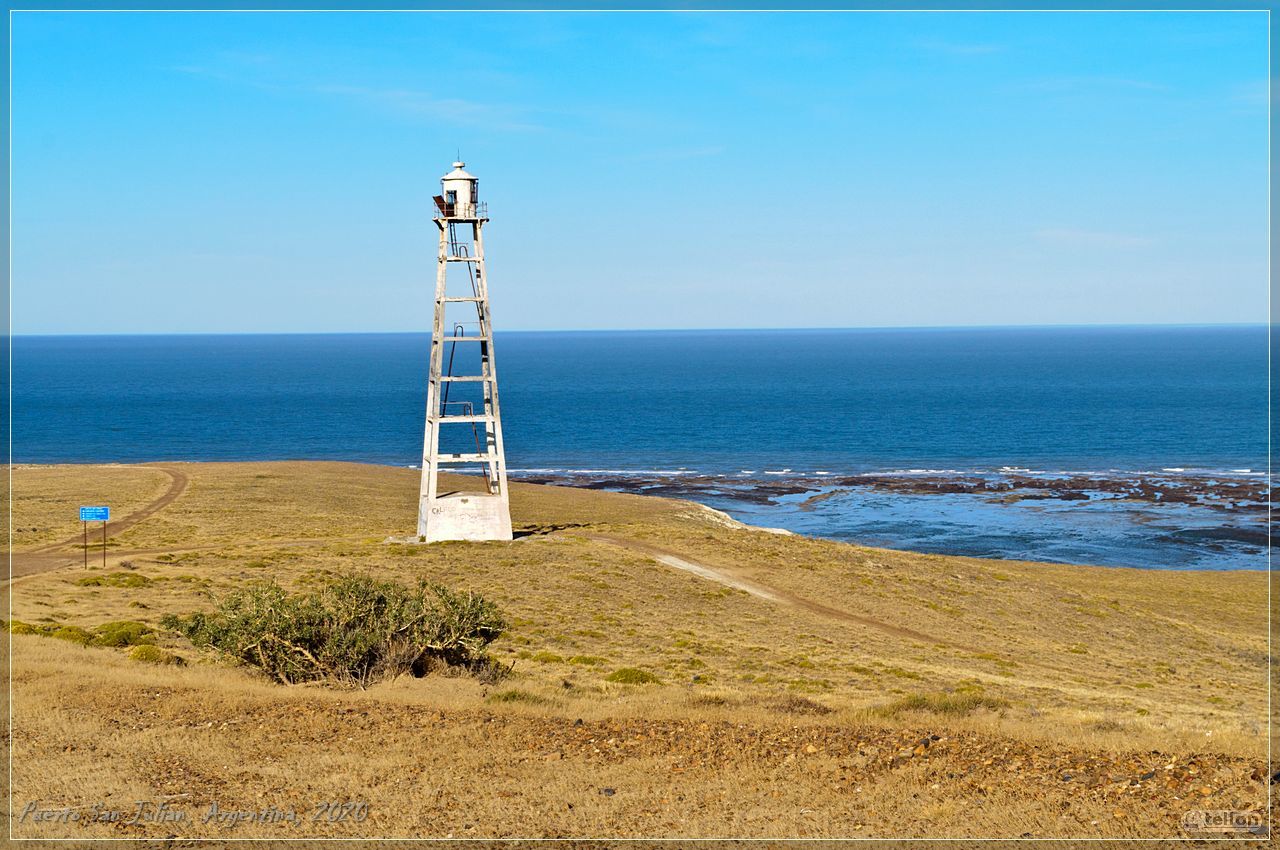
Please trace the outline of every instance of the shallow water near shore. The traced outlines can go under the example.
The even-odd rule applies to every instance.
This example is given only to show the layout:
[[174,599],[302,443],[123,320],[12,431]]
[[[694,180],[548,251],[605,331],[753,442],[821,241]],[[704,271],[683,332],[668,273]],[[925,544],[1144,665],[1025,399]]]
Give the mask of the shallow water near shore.
[[1040,560],[1053,562],[1170,569],[1258,569],[1266,567],[1268,494],[1264,474],[1241,473],[1231,476],[1178,473],[1030,474],[1023,472],[909,472],[833,477],[787,473],[765,480],[748,473],[721,476],[684,473],[601,474],[585,471],[552,474],[519,472],[516,477],[548,483],[691,499],[726,512],[742,522],[868,545],[930,553],[995,558]]
[[[516,478],[692,498],[748,522],[872,545],[967,555],[1160,568],[1261,569],[1266,565],[1266,328],[1250,327],[499,333],[496,342],[508,462]],[[336,459],[412,466],[420,456],[427,348],[426,334],[253,336],[16,337],[13,342],[14,461],[38,463],[173,460]]]

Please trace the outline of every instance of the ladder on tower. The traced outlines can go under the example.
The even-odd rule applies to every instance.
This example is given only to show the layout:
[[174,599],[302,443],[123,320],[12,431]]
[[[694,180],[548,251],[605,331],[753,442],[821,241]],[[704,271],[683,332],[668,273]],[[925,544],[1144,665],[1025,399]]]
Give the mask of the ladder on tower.
[[[472,453],[443,453],[437,456],[441,462],[479,462],[483,464],[485,492],[492,495],[497,487],[496,456],[481,445],[480,425],[488,426],[492,419],[488,414],[476,415],[473,401],[449,401],[451,385],[457,382],[477,382],[488,384],[492,379],[487,367],[487,358],[482,357],[481,375],[458,375],[453,372],[459,342],[490,342],[491,338],[485,304],[479,285],[481,272],[477,258],[471,256],[469,247],[458,239],[454,223],[448,222],[449,261],[464,263],[467,273],[467,281],[471,294],[467,296],[445,296],[442,300],[446,303],[472,303],[476,304],[478,333],[471,336],[467,335],[464,322],[453,322],[451,336],[441,338],[441,342],[449,345],[448,362],[440,377],[442,383],[439,422],[470,423],[476,452]],[[449,414],[450,405],[461,409],[461,413]],[[489,391],[487,387],[482,391],[487,395]]]
[[[486,376],[480,375],[455,376],[453,372],[457,341],[465,336],[462,323],[455,323],[450,344],[447,368],[440,378],[443,384],[441,407],[441,421],[448,421],[448,410],[450,404],[461,407],[463,412],[461,415],[470,419],[472,432],[476,450],[474,454],[462,454],[454,453],[444,456],[452,460],[487,461],[491,460],[491,455],[482,449],[478,425],[485,419],[475,419],[473,401],[449,402],[449,393],[453,383],[460,381],[474,382],[487,380]],[[486,492],[492,494],[494,490],[494,483],[491,479],[486,463],[485,470],[485,482]]]

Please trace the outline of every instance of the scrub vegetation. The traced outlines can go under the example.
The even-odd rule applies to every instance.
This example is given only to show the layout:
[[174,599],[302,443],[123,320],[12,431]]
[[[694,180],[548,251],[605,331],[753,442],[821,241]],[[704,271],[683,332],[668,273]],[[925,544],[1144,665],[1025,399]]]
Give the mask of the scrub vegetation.
[[183,634],[197,647],[211,647],[242,663],[258,668],[280,683],[296,683],[323,679],[362,687],[407,673],[424,675],[434,663],[463,668],[493,679],[502,671],[485,653],[485,648],[504,632],[505,622],[495,605],[474,593],[457,594],[439,585],[410,587],[361,575],[339,578],[318,589],[291,594],[275,582],[257,581],[227,595],[214,612],[165,617],[163,625]]

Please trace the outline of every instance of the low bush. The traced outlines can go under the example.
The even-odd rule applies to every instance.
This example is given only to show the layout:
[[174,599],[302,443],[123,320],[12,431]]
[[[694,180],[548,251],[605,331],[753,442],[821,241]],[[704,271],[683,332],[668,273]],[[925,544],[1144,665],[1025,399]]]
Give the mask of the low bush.
[[939,693],[917,694],[905,697],[878,709],[878,713],[884,716],[893,716],[906,712],[919,712],[955,716],[964,716],[982,709],[996,710],[1007,707],[1008,703],[1003,700],[984,696],[977,693],[965,692],[963,693]]
[[110,647],[125,647],[155,643],[155,630],[143,623],[135,621],[120,621],[105,623],[90,631],[78,626],[61,624],[54,622],[38,625],[34,625],[15,620],[8,623],[9,631],[14,634],[32,634],[56,638],[86,645]]
[[506,703],[546,704],[550,701],[544,697],[522,690],[513,688],[493,693],[486,698],[489,702]]
[[157,664],[182,665],[186,662],[179,656],[150,644],[134,645],[128,653],[128,657],[133,660]]
[[564,657],[548,651],[541,651],[531,656],[532,660],[542,663],[564,663]]
[[81,586],[140,587],[150,584],[151,579],[143,574],[124,572],[115,572],[106,575],[98,576],[89,576],[79,579],[76,583]]
[[58,639],[65,640],[83,645],[89,645],[93,640],[93,635],[89,632],[82,628],[77,626],[61,626],[51,632],[50,636]]
[[774,700],[768,703],[769,708],[780,713],[802,715],[819,716],[833,713],[833,709],[820,703],[802,696],[791,694]]
[[136,621],[117,621],[103,624],[97,627],[94,631],[93,641],[96,645],[114,647],[135,646],[145,644],[153,644],[155,640],[155,632],[151,627]]
[[649,672],[634,668],[620,668],[607,676],[605,681],[617,683],[638,685],[642,684],[657,683],[661,680],[655,675]]
[[294,683],[324,679],[363,686],[408,672],[423,676],[436,663],[465,669],[493,681],[504,671],[484,651],[507,627],[498,607],[473,592],[456,593],[438,585],[422,584],[414,588],[357,575],[333,580],[316,589],[292,595],[275,582],[255,582],[223,598],[214,612],[164,618],[163,624],[186,635],[197,647],[212,647],[244,663],[258,667],[279,683]]

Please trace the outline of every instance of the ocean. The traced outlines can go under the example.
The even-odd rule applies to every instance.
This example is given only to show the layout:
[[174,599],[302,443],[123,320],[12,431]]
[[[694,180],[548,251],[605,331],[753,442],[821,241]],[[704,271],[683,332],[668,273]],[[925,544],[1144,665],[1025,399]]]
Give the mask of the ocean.
[[[508,465],[514,478],[678,496],[707,503],[745,521],[871,545],[978,556],[1162,568],[1262,569],[1268,544],[1267,329],[1263,326],[587,332],[499,332],[495,342]],[[424,333],[325,335],[23,336],[13,337],[13,459],[20,463],[297,459],[335,459],[410,466],[420,462],[428,338]]]

